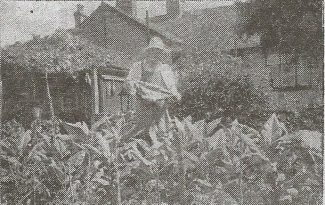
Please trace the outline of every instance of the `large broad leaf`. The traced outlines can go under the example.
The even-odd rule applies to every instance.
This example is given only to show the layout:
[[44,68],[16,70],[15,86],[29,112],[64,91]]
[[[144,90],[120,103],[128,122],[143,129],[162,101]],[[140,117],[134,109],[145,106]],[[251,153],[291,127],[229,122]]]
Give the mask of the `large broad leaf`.
[[301,144],[304,148],[318,150],[316,151],[322,152],[322,142],[323,134],[317,131],[301,130],[298,131],[291,134],[288,134],[276,140],[282,143],[286,143],[301,142]]
[[140,139],[136,139],[133,141],[137,143],[137,148],[141,148],[144,152],[145,153],[145,157],[148,159],[162,155],[164,158],[168,156],[167,155],[165,156],[164,147],[162,147],[163,143],[157,142],[159,143],[153,143],[153,145],[151,146],[145,141]]
[[40,193],[45,193],[49,196],[51,196],[51,192],[47,187],[47,186],[40,181],[35,177],[33,181],[34,190],[35,188],[37,192]]
[[193,162],[198,163],[199,162],[199,158],[194,154],[185,150],[183,150],[182,153],[183,157],[192,161]]
[[257,166],[261,164],[263,164],[270,161],[269,160],[269,159],[262,154],[260,153],[244,153],[241,158],[243,160],[248,164],[251,166],[255,166],[255,165]]
[[241,191],[240,188],[240,184],[238,179],[233,180],[228,182],[229,183],[223,184],[223,188],[225,191],[226,192],[233,198],[237,201],[240,201],[241,196],[240,195]]
[[176,116],[174,120],[177,130],[182,133],[185,134],[185,128],[183,123],[182,123]]
[[185,146],[188,141],[188,136],[186,136],[186,133],[184,125],[176,116],[174,120],[175,121],[175,125],[177,129],[178,133],[178,141],[180,144],[180,146]]
[[292,196],[291,195],[287,195],[285,196],[281,196],[279,200],[282,204],[291,204],[292,202]]
[[256,153],[260,153],[260,150],[253,139],[250,137],[253,135],[247,135],[243,134],[239,136],[242,142],[244,143],[245,147],[249,148],[252,151]]
[[142,156],[141,152],[138,150],[136,146],[133,146],[132,149],[132,151],[131,151],[134,155],[136,157],[142,162],[146,165],[149,166],[153,164],[148,160]]
[[284,124],[279,121],[275,113],[272,114],[272,115],[264,125],[264,130],[262,131],[262,135],[264,139],[264,141],[268,143],[269,144],[273,141],[281,137],[286,134],[287,134],[287,131]]
[[134,161],[125,163],[127,165],[123,166],[123,167],[120,172],[120,177],[122,178],[126,176],[130,176],[131,175],[131,171],[138,168],[140,165],[140,161]]
[[236,119],[232,124],[231,131],[240,141],[240,142],[244,143],[245,147],[245,148],[249,148],[251,151],[256,152],[260,152],[260,150],[255,141],[257,138],[257,140],[261,138],[259,132],[252,128],[245,125],[240,124]]
[[26,160],[27,161],[36,156],[43,151],[44,151],[43,147],[44,143],[42,142],[40,142],[35,145],[34,146],[27,156],[25,156]]
[[104,170],[102,169],[100,169],[94,176],[92,180],[90,181],[96,182],[104,186],[107,186],[111,184],[110,182],[102,178],[104,175]]
[[213,186],[211,183],[206,180],[199,179],[195,179],[192,181],[196,182],[201,186],[212,188]]
[[227,140],[226,137],[225,131],[222,129],[219,130],[210,137],[206,138],[205,137],[205,141],[207,141],[209,149],[214,149],[221,148],[227,145],[226,140]]
[[107,159],[109,159],[113,156],[112,155],[110,147],[110,142],[113,140],[106,140],[100,133],[96,133],[96,138],[98,139],[99,145],[100,147],[102,152]]
[[158,141],[157,134],[158,129],[157,126],[151,126],[149,129],[149,135],[151,139],[152,143],[152,148],[157,149],[162,146],[162,143]]
[[125,125],[125,121],[124,117],[120,116],[117,116],[113,119],[111,120],[114,120],[114,126],[112,128],[113,132],[114,130],[115,136],[115,137],[119,138],[121,137],[123,125]]
[[56,137],[63,141],[68,141],[72,139],[72,137],[70,135],[58,134],[57,133]]
[[194,123],[195,127],[199,130],[200,135],[203,135],[201,136],[206,137],[207,131],[207,124],[205,120],[202,120],[198,121]]
[[101,156],[104,154],[101,152],[95,147],[91,145],[87,144],[82,144],[81,146],[84,148],[89,150],[95,153],[96,155]]
[[75,171],[77,168],[81,166],[84,160],[86,155],[86,151],[82,150],[78,152],[73,155],[67,160],[67,164],[69,165],[69,169],[71,173]]
[[219,119],[216,119],[212,121],[207,124],[207,135],[209,136],[213,134],[216,130],[215,129],[217,128],[221,121],[221,118],[217,118]]
[[291,188],[286,190],[291,196],[296,197],[298,194],[298,190],[294,188]]
[[55,148],[61,155],[63,157],[69,154],[70,152],[67,147],[65,143],[65,142],[58,138],[55,138],[54,141],[54,146]]
[[157,186],[158,184],[158,188],[159,190],[164,189],[164,187],[163,183],[159,180],[154,179],[149,181],[148,181],[145,186],[145,188],[146,192],[150,192],[154,190]]
[[75,124],[65,122],[64,124],[63,122],[64,127],[68,133],[76,138],[83,139],[87,137],[90,133],[90,132],[86,123],[84,122],[78,122]]
[[192,119],[191,116],[189,116],[183,120],[184,127],[187,135],[190,137],[192,142],[195,141],[199,141],[201,142],[203,138],[203,133],[201,133],[199,129],[192,123]]
[[91,127],[92,131],[95,131],[103,125],[107,125],[110,121],[111,117],[109,116],[105,116],[103,117],[97,121],[93,124],[92,125]]
[[66,176],[65,175],[62,168],[52,159],[51,158],[51,162],[49,166],[50,167],[51,167],[53,171],[59,180],[63,183],[64,181]]
[[134,142],[138,142],[137,143],[141,148],[147,152],[151,152],[152,150],[152,149],[147,142],[141,139],[134,139]]
[[19,145],[18,144],[18,149],[22,151],[27,145],[29,143],[31,139],[31,130],[27,130],[24,134],[21,135],[21,137]]
[[239,123],[237,119],[232,122],[232,124],[231,131],[235,134],[240,135],[242,134],[247,135],[251,135],[255,137],[260,137],[260,135],[258,131],[253,128],[250,127]]
[[93,178],[92,181],[95,182],[96,182],[104,186],[107,186],[111,184],[110,182],[101,178]]

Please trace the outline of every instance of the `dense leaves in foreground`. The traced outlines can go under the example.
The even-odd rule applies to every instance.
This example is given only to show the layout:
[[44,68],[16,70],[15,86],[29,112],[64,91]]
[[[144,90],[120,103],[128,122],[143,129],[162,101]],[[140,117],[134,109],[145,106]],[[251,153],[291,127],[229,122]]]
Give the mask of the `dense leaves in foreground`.
[[322,204],[322,134],[316,131],[300,130],[290,134],[274,113],[264,125],[263,129],[259,131],[235,121],[225,124],[220,118],[210,122],[204,120],[193,122],[191,116],[181,120],[174,118],[163,136],[157,127],[151,127],[149,135],[125,140],[121,136],[127,128],[129,121],[127,116],[115,116],[103,119],[96,123],[89,130],[85,123],[69,124],[59,120],[47,121],[34,121],[31,130],[24,130],[21,125],[13,121],[5,125],[0,143],[1,204],[54,204],[58,205],[69,204],[113,204],[122,205],[167,204],[172,205],[207,204]]

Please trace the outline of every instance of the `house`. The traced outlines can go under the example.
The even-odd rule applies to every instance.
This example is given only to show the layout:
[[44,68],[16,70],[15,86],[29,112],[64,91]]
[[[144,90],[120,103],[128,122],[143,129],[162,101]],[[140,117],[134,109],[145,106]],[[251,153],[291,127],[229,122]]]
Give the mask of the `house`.
[[182,11],[178,0],[169,6],[173,7],[173,13],[167,13],[167,14],[150,18],[150,22],[160,27],[160,28],[177,36],[183,40],[184,50],[191,52],[201,52],[203,56],[213,55],[216,50],[232,55],[239,58],[243,64],[242,69],[237,71],[233,71],[234,74],[239,73],[249,75],[256,87],[263,91],[269,98],[269,110],[297,110],[309,107],[317,107],[323,105],[323,80],[322,76],[323,62],[316,61],[307,55],[301,55],[298,59],[289,54],[284,55],[280,55],[274,50],[265,48],[261,44],[261,36],[257,35],[249,36],[238,36],[236,30],[239,27],[242,20],[235,5],[225,6],[189,11]]
[[[107,109],[107,113],[116,113],[121,112],[122,108],[119,101],[122,86],[121,79],[124,79],[129,71],[114,64],[119,53],[109,49],[97,46],[90,41],[77,34],[74,29],[61,29],[56,31],[51,35],[43,37],[36,36],[31,40],[24,43],[18,43],[6,47],[3,51],[3,58],[1,58],[3,87],[4,91],[4,120],[9,120],[13,118],[22,121],[24,125],[29,126],[33,118],[33,108],[40,108],[42,111],[41,118],[48,118],[51,113],[52,108],[56,116],[63,120],[71,122],[84,121],[89,121],[93,115],[95,105],[94,96],[97,96],[97,109]],[[93,91],[103,90],[100,95],[105,95],[105,101],[99,101],[98,92]]]

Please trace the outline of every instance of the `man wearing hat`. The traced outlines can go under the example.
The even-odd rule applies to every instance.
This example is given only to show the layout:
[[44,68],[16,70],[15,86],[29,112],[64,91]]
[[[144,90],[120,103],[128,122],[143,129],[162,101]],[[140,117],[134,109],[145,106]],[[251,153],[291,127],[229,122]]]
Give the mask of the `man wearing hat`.
[[175,74],[169,65],[163,63],[167,57],[169,51],[159,37],[153,37],[150,41],[149,46],[144,51],[144,58],[139,62],[134,63],[127,78],[127,82],[130,93],[135,100],[135,125],[128,135],[128,137],[133,137],[138,133],[142,131],[147,132],[151,126],[161,127],[161,121],[166,127],[166,120],[169,118],[167,109],[169,103],[180,99],[181,97],[177,90]]

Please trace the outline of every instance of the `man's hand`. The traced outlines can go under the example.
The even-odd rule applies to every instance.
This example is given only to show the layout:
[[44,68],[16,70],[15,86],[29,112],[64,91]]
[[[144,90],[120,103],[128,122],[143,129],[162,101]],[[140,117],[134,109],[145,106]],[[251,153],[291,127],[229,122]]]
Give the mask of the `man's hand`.
[[174,96],[176,97],[177,101],[180,101],[182,97],[180,94],[180,93],[177,92],[177,94],[176,92]]

